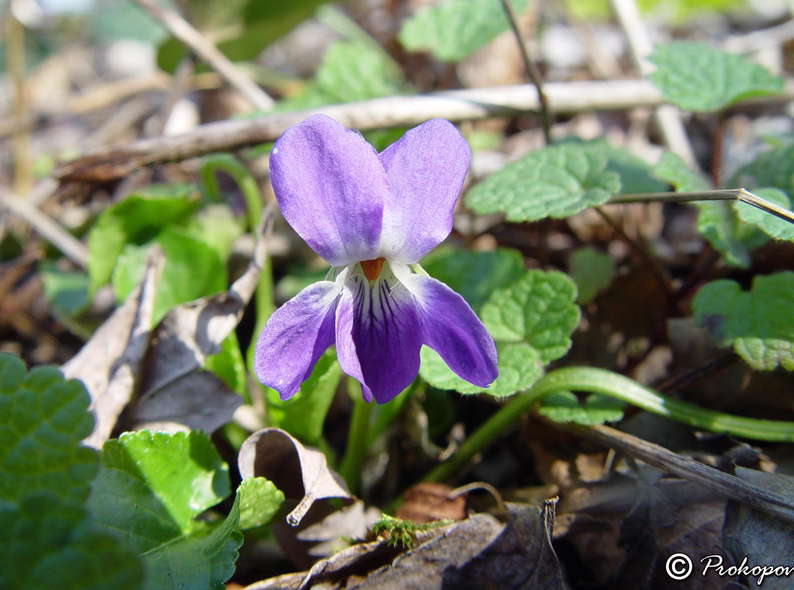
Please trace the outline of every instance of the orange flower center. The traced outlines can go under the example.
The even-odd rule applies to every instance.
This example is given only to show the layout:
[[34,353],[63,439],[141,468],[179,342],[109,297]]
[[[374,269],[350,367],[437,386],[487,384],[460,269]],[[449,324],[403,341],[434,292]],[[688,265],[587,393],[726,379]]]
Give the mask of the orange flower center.
[[378,278],[382,270],[383,265],[386,258],[381,257],[371,260],[361,261],[360,264],[364,274],[368,281],[373,282]]

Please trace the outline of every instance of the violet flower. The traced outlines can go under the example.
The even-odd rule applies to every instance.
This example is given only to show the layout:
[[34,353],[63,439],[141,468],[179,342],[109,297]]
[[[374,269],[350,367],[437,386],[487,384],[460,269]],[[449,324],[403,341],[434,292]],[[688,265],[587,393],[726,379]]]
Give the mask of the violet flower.
[[324,115],[314,115],[287,129],[276,142],[270,157],[271,182],[283,216],[308,245],[333,267],[327,278],[306,288],[272,314],[258,339],[255,351],[255,373],[262,383],[278,391],[282,400],[294,395],[321,355],[334,342],[341,369],[359,381],[366,401],[388,402],[410,384],[419,371],[421,346],[425,344],[437,352],[455,374],[477,386],[486,387],[497,377],[496,350],[491,336],[463,298],[444,284],[426,275],[417,262],[451,233],[453,209],[469,166],[470,150],[464,139],[450,122],[436,118],[410,130],[397,142],[379,154],[357,133]]

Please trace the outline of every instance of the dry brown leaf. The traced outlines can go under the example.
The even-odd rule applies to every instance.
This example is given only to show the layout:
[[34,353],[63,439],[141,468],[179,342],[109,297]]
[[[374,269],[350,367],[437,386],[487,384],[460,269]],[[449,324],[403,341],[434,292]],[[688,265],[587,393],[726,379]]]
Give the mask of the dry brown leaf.
[[305,447],[296,439],[283,430],[276,428],[265,428],[249,436],[241,447],[238,459],[240,473],[243,479],[251,477],[264,477],[272,482],[284,493],[286,502],[297,502],[296,506],[287,516],[287,522],[293,526],[299,525],[315,501],[328,498],[353,499],[343,480],[328,467],[326,457],[321,451]]
[[238,459],[239,472],[243,478],[264,477],[272,482],[286,496],[279,516],[271,524],[271,529],[283,553],[300,569],[309,568],[317,559],[312,553],[317,542],[304,541],[297,537],[309,527],[323,520],[338,509],[327,499],[340,498],[350,503],[353,499],[340,476],[328,467],[325,455],[320,451],[305,447],[297,440],[284,431],[276,428],[265,428],[249,436],[241,447]]
[[143,358],[149,343],[151,321],[155,295],[160,275],[165,261],[162,249],[154,246],[147,256],[143,279],[126,300],[94,334],[75,357],[61,367],[66,379],[81,379],[91,395],[91,409],[96,419],[94,430],[85,440],[86,445],[98,448],[110,437],[120,415],[132,398]]
[[242,402],[242,398],[233,392],[212,373],[202,370],[207,356],[220,352],[222,343],[240,321],[245,307],[253,294],[267,253],[267,240],[272,226],[273,208],[266,208],[257,232],[257,240],[253,257],[244,274],[232,284],[228,291],[189,302],[171,309],[157,327],[153,335],[140,390],[141,395],[130,416],[130,428],[164,429],[168,431],[198,429],[211,432],[230,421],[234,412]]

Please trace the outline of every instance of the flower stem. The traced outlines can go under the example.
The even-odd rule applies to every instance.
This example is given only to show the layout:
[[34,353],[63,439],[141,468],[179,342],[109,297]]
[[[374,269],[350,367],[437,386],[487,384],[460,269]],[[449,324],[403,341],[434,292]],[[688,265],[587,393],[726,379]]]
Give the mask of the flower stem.
[[372,404],[365,401],[362,396],[360,385],[354,378],[347,378],[347,385],[348,391],[353,403],[353,410],[345,452],[339,467],[339,472],[346,482],[351,493],[356,494],[360,480],[361,472],[368,448],[367,444]]
[[463,443],[458,452],[448,460],[440,464],[425,477],[424,481],[441,481],[447,479],[516,422],[533,406],[552,393],[563,391],[577,391],[603,394],[631,404],[645,410],[697,428],[717,432],[722,432],[746,438],[779,442],[794,442],[794,422],[756,419],[734,416],[702,408],[670,398],[621,375],[602,369],[587,367],[568,367],[552,371],[540,379],[526,392],[514,397],[492,416]]

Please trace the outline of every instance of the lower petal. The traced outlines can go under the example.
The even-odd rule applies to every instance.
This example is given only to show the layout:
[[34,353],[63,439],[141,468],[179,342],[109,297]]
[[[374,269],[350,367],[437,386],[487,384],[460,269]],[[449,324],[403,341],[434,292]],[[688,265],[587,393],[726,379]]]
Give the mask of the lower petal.
[[276,310],[268,320],[256,343],[254,362],[255,373],[260,382],[278,391],[281,399],[286,400],[297,392],[303,380],[307,378],[320,356],[334,341],[334,319],[340,286],[330,281],[321,281],[302,290],[299,294]]
[[340,299],[337,311],[336,326],[337,358],[342,369],[361,383],[363,396],[368,402],[374,398],[380,404],[390,401],[411,384],[418,372],[420,361],[419,352],[422,344],[420,324],[413,296],[396,280],[378,280],[373,289],[362,275],[357,274],[350,277]]
[[395,264],[395,272],[416,298],[421,322],[423,343],[438,353],[451,370],[461,378],[479,387],[487,387],[498,377],[497,356],[494,341],[480,320],[463,298],[443,283],[430,277],[416,274],[406,274],[407,268],[403,267],[404,271]]

